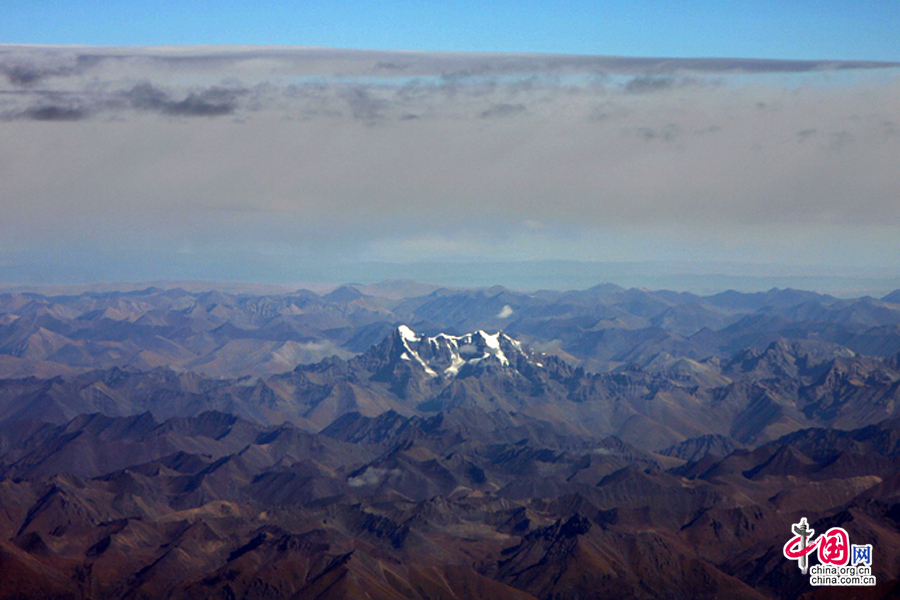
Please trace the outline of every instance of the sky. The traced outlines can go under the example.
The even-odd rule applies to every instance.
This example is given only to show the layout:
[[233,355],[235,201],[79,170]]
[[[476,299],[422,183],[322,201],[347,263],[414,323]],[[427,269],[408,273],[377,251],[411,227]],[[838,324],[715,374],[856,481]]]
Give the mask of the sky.
[[0,201],[0,283],[184,280],[362,282],[405,276],[454,285],[499,283],[516,287],[588,287],[605,279],[671,287],[699,286],[697,276],[722,275],[768,285],[774,278],[856,288],[900,286],[900,101],[900,9],[895,2],[727,2],[563,3],[448,2],[422,3],[268,3],[262,9],[238,3],[184,2],[46,2],[0,4]]
[[81,44],[111,46],[221,44],[312,46],[364,49],[487,52],[529,52],[656,57],[722,57],[899,61],[900,41],[896,33],[900,18],[900,7],[894,0],[646,0],[641,2],[579,1],[469,1],[397,2],[361,0],[245,2],[201,0],[160,1],[94,0],[67,2],[60,0],[0,1],[4,17],[0,22],[0,40],[10,43]]

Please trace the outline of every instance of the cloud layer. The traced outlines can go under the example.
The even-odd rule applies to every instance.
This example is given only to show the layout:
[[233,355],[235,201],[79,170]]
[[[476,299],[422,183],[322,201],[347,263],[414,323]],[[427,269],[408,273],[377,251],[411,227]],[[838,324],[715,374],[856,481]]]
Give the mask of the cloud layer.
[[[0,258],[9,264],[34,253],[102,262],[116,256],[165,256],[171,270],[199,278],[198,265],[251,254],[256,264],[296,261],[324,267],[340,261],[495,260],[567,259],[609,261],[671,259],[855,265],[888,268],[900,260],[897,159],[900,154],[900,70],[896,65],[710,59],[691,60],[280,49],[76,49],[0,46],[0,193],[5,201]],[[167,276],[160,266],[150,275],[134,259],[134,277]],[[111,278],[98,265],[96,278]]]

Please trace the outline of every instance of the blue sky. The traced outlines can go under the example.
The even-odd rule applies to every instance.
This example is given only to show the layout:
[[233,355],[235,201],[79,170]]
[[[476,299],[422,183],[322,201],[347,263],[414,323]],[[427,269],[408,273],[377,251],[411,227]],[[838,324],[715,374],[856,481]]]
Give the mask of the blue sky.
[[632,56],[723,57],[900,61],[900,4],[894,0],[670,1],[621,2],[451,1],[421,2],[345,1],[287,1],[255,3],[196,0],[144,2],[129,0],[95,0],[72,2],[58,0],[0,1],[0,42],[23,44],[159,45],[212,44],[297,45],[368,49],[402,49],[495,52],[538,52]]

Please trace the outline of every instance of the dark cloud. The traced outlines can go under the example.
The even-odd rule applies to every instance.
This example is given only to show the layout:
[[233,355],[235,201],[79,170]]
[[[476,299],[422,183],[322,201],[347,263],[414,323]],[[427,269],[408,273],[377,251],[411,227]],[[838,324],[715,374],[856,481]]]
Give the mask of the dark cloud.
[[489,108],[480,114],[480,118],[500,118],[507,117],[523,113],[526,111],[526,107],[522,104],[511,104],[503,103],[493,105]]
[[138,110],[157,112],[164,114],[176,116],[219,116],[232,114],[238,107],[237,98],[246,93],[247,90],[212,87],[202,91],[189,93],[187,97],[181,100],[175,100],[166,92],[157,88],[148,82],[144,82],[135,86],[122,95],[132,107]]
[[368,90],[363,87],[354,87],[345,94],[345,98],[350,108],[354,119],[366,121],[375,121],[383,118],[382,111],[386,109],[389,104],[386,100],[372,97]]
[[805,129],[800,131],[796,135],[799,142],[802,143],[813,137],[818,133],[816,129]]
[[376,68],[379,69],[391,71],[401,71],[406,69],[407,65],[403,64],[399,64],[394,62],[388,61],[380,61],[376,64]]
[[61,121],[78,121],[88,118],[90,115],[89,111],[80,107],[48,104],[38,106],[30,107],[22,111],[4,114],[3,120]]
[[[52,56],[51,54],[48,64],[41,64],[41,61],[27,61],[6,63],[0,64],[0,73],[4,74],[11,84],[21,87],[29,87],[48,77],[68,77],[81,74],[90,67],[101,61],[103,57],[86,55],[81,55],[73,58]],[[61,59],[64,64],[58,64]]]
[[53,92],[25,92],[17,95],[26,100],[26,104],[6,111],[0,115],[0,120],[7,121],[27,120],[36,121],[76,121],[86,119],[91,115],[90,102],[86,102],[82,95]]
[[45,76],[47,72],[36,68],[32,68],[20,65],[7,67],[2,70],[13,85],[22,86],[26,86],[35,83]]
[[639,127],[636,131],[637,135],[645,141],[649,142],[654,141],[658,141],[671,142],[681,135],[681,130],[675,123],[670,123],[661,128]]
[[191,93],[183,100],[167,105],[164,111],[168,114],[183,116],[218,116],[232,114],[237,108],[237,96],[241,93],[235,90],[220,88],[211,88],[198,93]]
[[320,96],[328,91],[329,87],[325,83],[317,82],[308,82],[301,84],[290,84],[283,88],[283,93],[285,97],[297,99]]
[[394,91],[394,101],[398,104],[408,105],[409,104],[433,99],[435,93],[444,91],[437,86],[427,86],[417,81],[413,81],[405,84]]
[[80,108],[56,106],[46,106],[42,107],[29,109],[25,111],[26,116],[32,120],[49,121],[72,121],[81,120],[89,116],[88,111]]
[[[819,69],[825,64],[821,61],[788,60],[754,59],[711,58],[705,59],[681,59],[677,61],[682,68],[716,72],[729,72],[738,71],[752,73],[776,72],[785,73],[797,73],[811,71]],[[854,69],[870,63],[854,63]]]
[[34,91],[26,93],[36,98],[31,105],[21,109],[8,112],[4,115],[4,120],[20,120],[71,121],[85,119],[95,114],[129,108],[172,116],[200,117],[230,115],[238,108],[238,98],[247,93],[247,90],[216,87],[190,92],[182,99],[173,98],[169,93],[147,82],[142,82],[125,91],[105,92],[54,92]]
[[650,93],[662,91],[672,88],[677,81],[671,77],[643,76],[637,76],[628,81],[624,86],[624,90],[628,93],[633,93],[637,94],[644,93]]
[[465,84],[464,77],[460,76],[446,75],[440,75],[440,83],[436,88],[448,99],[453,99]]
[[144,82],[136,85],[130,90],[122,94],[124,98],[128,100],[133,108],[141,110],[158,111],[162,111],[171,101],[168,94],[156,88],[148,82]]

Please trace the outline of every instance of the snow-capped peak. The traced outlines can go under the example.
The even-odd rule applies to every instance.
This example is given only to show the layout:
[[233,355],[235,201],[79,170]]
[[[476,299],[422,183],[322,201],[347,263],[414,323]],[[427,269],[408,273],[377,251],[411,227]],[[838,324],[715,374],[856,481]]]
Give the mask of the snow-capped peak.
[[413,330],[404,325],[400,325],[397,330],[399,334],[404,350],[400,356],[400,360],[413,361],[419,363],[424,369],[427,374],[431,376],[437,376],[437,373],[422,359],[417,350],[413,349],[410,344],[417,345],[422,339],[417,336]]
[[401,337],[404,341],[413,342],[418,342],[420,338],[416,336],[415,332],[406,325],[401,325],[398,327],[398,331]]
[[482,330],[459,336],[455,336],[442,333],[432,337],[418,335],[406,325],[401,325],[396,329],[401,347],[400,359],[421,365],[426,373],[432,377],[454,377],[467,366],[495,364],[504,367],[510,366],[510,356],[518,354],[527,357],[520,343],[510,338],[501,332],[490,334]]

